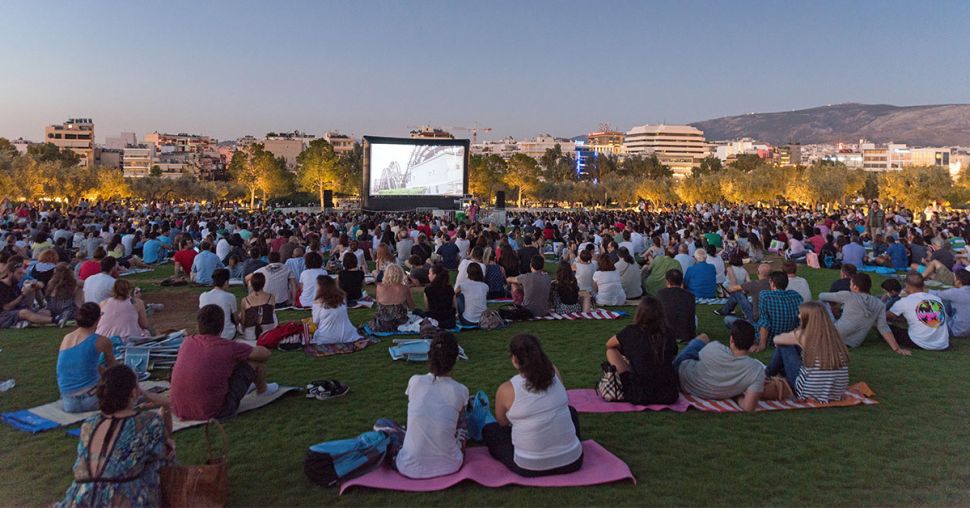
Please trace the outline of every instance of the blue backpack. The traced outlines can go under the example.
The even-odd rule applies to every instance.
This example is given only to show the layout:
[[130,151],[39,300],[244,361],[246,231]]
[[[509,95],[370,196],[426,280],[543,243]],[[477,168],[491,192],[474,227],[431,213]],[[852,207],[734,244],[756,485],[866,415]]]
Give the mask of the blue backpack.
[[368,431],[352,439],[330,441],[317,444],[310,447],[305,458],[304,465],[305,474],[316,484],[326,487],[336,486],[339,482],[365,473],[382,462],[388,450],[391,440],[387,433],[376,431]]

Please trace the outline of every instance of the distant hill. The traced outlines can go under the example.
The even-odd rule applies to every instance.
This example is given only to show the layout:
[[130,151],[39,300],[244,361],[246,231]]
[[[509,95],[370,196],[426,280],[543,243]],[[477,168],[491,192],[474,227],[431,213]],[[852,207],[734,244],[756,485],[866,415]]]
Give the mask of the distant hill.
[[970,146],[970,104],[910,106],[875,105],[848,103],[787,112],[761,113],[718,118],[690,124],[704,131],[707,140],[721,140],[749,137],[774,144],[797,142],[804,144],[845,142],[854,143],[863,138],[875,142],[895,142],[918,146]]

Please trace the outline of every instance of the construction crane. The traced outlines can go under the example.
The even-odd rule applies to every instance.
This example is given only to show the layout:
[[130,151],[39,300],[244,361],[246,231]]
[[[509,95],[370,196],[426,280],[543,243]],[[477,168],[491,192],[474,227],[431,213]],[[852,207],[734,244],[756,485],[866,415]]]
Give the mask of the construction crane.
[[450,130],[456,131],[460,131],[471,132],[472,138],[472,144],[477,144],[477,136],[479,131],[483,132],[484,135],[492,131],[492,128],[486,127],[479,127],[476,121],[475,127],[450,127]]

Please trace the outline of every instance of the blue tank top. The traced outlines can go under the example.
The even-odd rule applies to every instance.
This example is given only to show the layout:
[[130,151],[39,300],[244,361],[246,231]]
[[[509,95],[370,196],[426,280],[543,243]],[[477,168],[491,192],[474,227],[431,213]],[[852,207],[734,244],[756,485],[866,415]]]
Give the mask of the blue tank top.
[[70,348],[59,351],[58,360],[56,369],[57,381],[61,394],[72,394],[86,388],[90,388],[98,383],[99,379],[98,361],[100,353],[96,348],[97,334],[92,334],[81,342]]

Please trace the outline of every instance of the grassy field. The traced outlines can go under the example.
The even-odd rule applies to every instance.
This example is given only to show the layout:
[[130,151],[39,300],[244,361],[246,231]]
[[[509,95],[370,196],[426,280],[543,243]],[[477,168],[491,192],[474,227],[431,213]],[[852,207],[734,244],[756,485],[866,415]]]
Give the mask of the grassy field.
[[[379,416],[406,421],[405,386],[410,375],[426,372],[424,365],[390,361],[387,340],[356,354],[315,360],[300,353],[275,353],[268,367],[271,380],[299,387],[316,378],[338,378],[352,387],[348,397],[321,402],[290,395],[264,409],[231,419],[224,424],[231,441],[230,476],[231,504],[243,506],[350,505],[598,505],[970,505],[970,385],[970,346],[959,341],[946,353],[915,352],[909,359],[895,355],[872,332],[865,345],[851,353],[851,382],[866,381],[877,394],[878,406],[747,414],[708,414],[701,411],[581,415],[584,438],[595,439],[629,464],[638,482],[570,489],[482,488],[468,482],[440,493],[414,494],[357,489],[338,498],[336,489],[324,489],[311,484],[303,474],[302,462],[307,446],[321,441],[350,437],[368,429]],[[506,354],[509,337],[525,331],[539,336],[570,388],[591,387],[596,379],[606,340],[630,319],[612,321],[520,323],[504,330],[463,332],[458,339],[471,359],[457,365],[454,376],[472,391],[483,389],[491,395],[499,384],[514,374]],[[0,424],[0,505],[43,505],[59,499],[70,482],[77,441],[58,430],[31,436]],[[0,330],[0,380],[16,378],[17,387],[0,395],[0,412],[30,407],[57,399],[54,371],[61,329]],[[168,268],[132,278],[146,290],[146,298],[176,306],[180,302],[195,302],[198,288],[160,289],[152,284],[172,270]],[[188,464],[203,461],[203,433],[199,428],[176,433],[179,459]],[[699,307],[700,329],[716,339],[726,340],[726,331],[709,306]],[[837,275],[836,271],[804,271],[815,293],[828,287]],[[372,311],[354,310],[350,318],[361,324]],[[295,319],[299,313],[282,313],[281,320]]]

